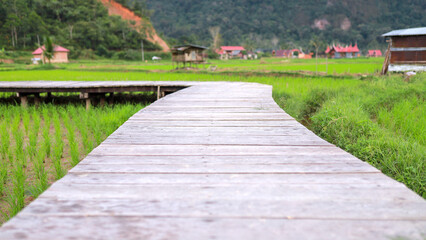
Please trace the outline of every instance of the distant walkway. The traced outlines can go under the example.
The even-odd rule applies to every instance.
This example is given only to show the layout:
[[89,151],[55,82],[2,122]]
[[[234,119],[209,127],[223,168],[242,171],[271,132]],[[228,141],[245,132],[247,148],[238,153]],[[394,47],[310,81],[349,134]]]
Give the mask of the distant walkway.
[[271,97],[272,86],[250,83],[228,83],[224,82],[194,83],[181,83],[189,87],[166,96],[135,114],[63,178],[55,183],[37,199],[0,229],[0,239],[195,239],[301,239],[372,239],[423,239],[426,235],[426,201],[399,183],[385,176],[376,169],[316,136],[280,109]]

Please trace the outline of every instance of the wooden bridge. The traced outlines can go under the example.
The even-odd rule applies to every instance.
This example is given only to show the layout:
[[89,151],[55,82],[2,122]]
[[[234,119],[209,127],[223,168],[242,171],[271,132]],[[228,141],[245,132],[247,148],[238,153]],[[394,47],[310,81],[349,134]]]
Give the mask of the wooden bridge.
[[[375,168],[316,136],[280,109],[271,97],[272,86],[250,83],[130,82],[135,86],[144,85],[148,87],[178,87],[183,89],[162,98],[134,115],[75,167],[65,177],[58,181],[20,213],[0,228],[0,239],[205,239],[414,239],[424,239],[426,235],[426,201],[401,184],[387,177]],[[89,82],[77,84],[82,88],[90,84],[100,87],[103,83]],[[121,87],[126,86],[125,82],[113,82]],[[0,89],[5,89],[7,84],[1,83]],[[15,90],[22,91],[16,83]]]

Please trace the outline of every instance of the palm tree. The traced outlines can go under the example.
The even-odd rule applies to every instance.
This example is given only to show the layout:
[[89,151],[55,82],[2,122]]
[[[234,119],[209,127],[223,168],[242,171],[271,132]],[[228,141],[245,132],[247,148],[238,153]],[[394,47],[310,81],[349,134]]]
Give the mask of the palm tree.
[[50,38],[51,37],[46,37],[45,40],[45,46],[43,50],[43,56],[47,58],[49,63],[50,64],[54,54],[54,47],[52,42]]

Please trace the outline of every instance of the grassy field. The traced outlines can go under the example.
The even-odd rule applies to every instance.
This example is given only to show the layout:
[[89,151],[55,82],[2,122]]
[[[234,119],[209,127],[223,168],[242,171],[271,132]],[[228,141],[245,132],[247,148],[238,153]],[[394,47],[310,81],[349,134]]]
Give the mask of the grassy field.
[[[426,199],[426,138],[426,106],[425,102],[426,90],[426,73],[419,74],[404,82],[404,76],[396,75],[381,77],[374,75],[381,65],[379,59],[362,59],[334,60],[334,64],[339,67],[341,73],[345,73],[345,69],[352,69],[353,75],[331,74],[327,76],[291,74],[277,74],[275,67],[279,64],[275,58],[247,62],[237,61],[217,62],[219,68],[228,70],[216,72],[200,71],[166,71],[161,69],[170,68],[170,64],[163,63],[138,65],[138,63],[121,62],[115,63],[107,61],[73,63],[57,70],[13,70],[0,72],[0,81],[37,80],[169,80],[204,81],[237,81],[256,82],[273,85],[273,98],[286,111],[320,136],[381,170],[389,176],[405,184]],[[1,174],[3,196],[1,200],[3,211],[7,209],[6,218],[14,214],[28,199],[35,197],[52,182],[80,160],[83,156],[131,115],[144,106],[131,104],[117,105],[113,108],[95,108],[87,113],[83,109],[83,104],[66,106],[49,105],[38,109],[31,108],[25,110],[16,105],[0,104],[0,137],[2,149],[2,170]],[[305,69],[315,67],[314,60],[293,60],[286,67]],[[45,123],[44,117],[50,115],[50,140],[51,152],[48,156],[44,141]],[[58,155],[61,144],[64,148],[57,169],[54,162]],[[94,132],[87,135],[103,137],[84,138],[84,128]],[[63,117],[65,113],[71,113],[71,121]],[[85,120],[80,123],[74,116],[81,116]],[[102,125],[93,121],[93,119],[102,118]],[[27,126],[39,126],[37,131]],[[43,172],[47,173],[47,184],[44,176]],[[76,154],[75,149],[84,149]],[[3,98],[11,95],[2,93]],[[34,152],[44,153],[36,156]],[[39,162],[45,158],[44,165]],[[55,115],[59,118],[55,124]],[[19,205],[15,199],[20,199]],[[368,65],[372,67],[363,69]]]
[[[276,58],[263,58],[256,60],[231,60],[227,61],[215,60],[208,60],[208,64],[199,66],[199,72],[208,71],[208,66],[213,66],[217,67],[217,72],[317,72],[316,59],[298,59]],[[159,62],[150,61],[143,63],[135,61],[89,60],[82,60],[66,64],[58,64],[57,67],[65,70],[88,71],[140,71],[163,72],[168,72],[173,70],[173,66],[171,60],[163,60]],[[371,74],[379,72],[383,62],[383,58],[361,58],[357,59],[318,59],[318,72],[330,75]],[[19,64],[0,64],[0,70],[36,70],[44,66],[39,66]]]

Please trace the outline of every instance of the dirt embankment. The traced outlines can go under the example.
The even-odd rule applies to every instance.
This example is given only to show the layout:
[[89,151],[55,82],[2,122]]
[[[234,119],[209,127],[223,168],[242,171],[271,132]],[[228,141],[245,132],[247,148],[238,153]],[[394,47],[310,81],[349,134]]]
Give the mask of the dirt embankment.
[[109,15],[119,15],[123,19],[129,21],[134,21],[136,25],[132,25],[135,29],[139,31],[144,28],[148,41],[155,43],[162,47],[164,52],[169,52],[170,49],[164,40],[158,36],[155,30],[149,21],[138,16],[128,9],[113,0],[100,0],[105,7],[108,8]]

